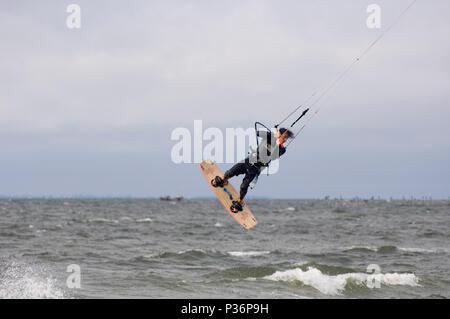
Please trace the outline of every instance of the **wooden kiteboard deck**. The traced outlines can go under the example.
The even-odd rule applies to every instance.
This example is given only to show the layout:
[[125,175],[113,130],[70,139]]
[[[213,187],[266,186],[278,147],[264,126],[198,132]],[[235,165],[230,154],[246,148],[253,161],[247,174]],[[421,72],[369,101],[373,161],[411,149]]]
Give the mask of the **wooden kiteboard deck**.
[[215,176],[223,176],[222,171],[218,167],[210,158],[201,162],[200,165],[204,176],[209,185],[219,200],[222,204],[238,223],[242,225],[247,230],[253,227],[258,223],[254,216],[246,204],[243,206],[243,210],[237,213],[233,213],[230,208],[233,200],[239,200],[239,194],[233,186],[229,180],[228,184],[223,187],[215,187],[211,185],[211,180],[215,178]]

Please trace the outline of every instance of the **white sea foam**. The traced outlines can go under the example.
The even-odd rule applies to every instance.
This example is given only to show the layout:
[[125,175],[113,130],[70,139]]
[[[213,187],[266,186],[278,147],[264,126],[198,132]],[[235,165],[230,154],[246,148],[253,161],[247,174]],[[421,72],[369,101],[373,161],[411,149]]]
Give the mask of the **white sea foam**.
[[378,251],[379,248],[375,246],[347,246],[345,247],[341,247],[341,249],[346,251],[347,250],[363,249],[370,250],[375,252]]
[[263,255],[270,254],[270,251],[231,251],[227,253],[232,256],[239,257],[255,256],[259,256]]
[[137,219],[136,222],[139,223],[147,223],[152,222],[152,219],[150,218],[145,218],[141,219]]
[[399,247],[398,249],[402,251],[408,252],[421,253],[436,253],[440,250],[436,249],[432,249],[418,248],[411,247],[413,248],[405,248]]
[[120,222],[117,220],[112,219],[98,218],[92,218],[87,220],[89,221],[87,222],[92,223],[102,223],[113,224],[117,224]]
[[[142,256],[145,258],[159,258],[165,256],[169,256],[175,254],[179,255],[195,253],[206,254],[208,253],[208,251],[201,249],[194,248],[194,249],[181,250],[176,252],[172,252],[166,251],[149,254]],[[213,252],[215,251],[210,251]]]
[[57,287],[57,280],[51,276],[51,272],[44,267],[36,265],[31,266],[14,262],[10,262],[2,271],[0,278],[0,299],[56,299],[65,298],[63,290]]
[[299,268],[282,271],[277,271],[273,274],[265,277],[264,278],[268,280],[290,282],[299,282],[312,287],[327,295],[340,295],[345,290],[347,283],[352,282],[358,285],[369,287],[368,282],[372,283],[377,281],[381,285],[396,285],[419,286],[419,281],[418,277],[411,273],[400,274],[398,273],[375,274],[359,273],[348,273],[336,275],[331,275],[323,274],[320,270],[309,266],[306,272]]
[[294,207],[284,207],[286,208],[281,208],[277,211],[282,212],[291,211],[289,212],[293,211],[296,211],[296,208]]
[[437,249],[439,248],[433,249],[420,248],[410,247],[404,247],[386,246],[382,246],[378,247],[374,246],[348,246],[346,247],[341,247],[342,250],[352,250],[363,249],[370,250],[376,252],[378,252],[383,249],[387,247],[391,247],[395,249],[397,249],[401,251],[417,253],[436,253],[441,252],[446,250],[444,249]]
[[184,254],[194,252],[206,254],[207,252],[207,251],[203,249],[193,248],[195,249],[182,250],[177,252],[177,254]]

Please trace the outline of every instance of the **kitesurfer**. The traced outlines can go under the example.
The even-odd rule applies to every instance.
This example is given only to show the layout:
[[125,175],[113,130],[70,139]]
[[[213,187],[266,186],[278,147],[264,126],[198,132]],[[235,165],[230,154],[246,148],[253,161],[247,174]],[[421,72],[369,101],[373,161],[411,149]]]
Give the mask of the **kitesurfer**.
[[261,171],[266,167],[268,167],[271,161],[277,159],[286,152],[286,148],[283,144],[290,138],[294,136],[293,132],[285,128],[281,128],[275,132],[260,130],[256,132],[257,136],[262,139],[262,140],[257,149],[250,152],[249,156],[242,161],[236,164],[225,172],[224,176],[217,176],[211,181],[212,187],[222,187],[228,183],[228,179],[245,173],[245,175],[240,187],[240,197],[238,201],[233,201],[233,204],[230,209],[235,213],[242,210],[243,200],[246,195],[251,182],[258,177]]

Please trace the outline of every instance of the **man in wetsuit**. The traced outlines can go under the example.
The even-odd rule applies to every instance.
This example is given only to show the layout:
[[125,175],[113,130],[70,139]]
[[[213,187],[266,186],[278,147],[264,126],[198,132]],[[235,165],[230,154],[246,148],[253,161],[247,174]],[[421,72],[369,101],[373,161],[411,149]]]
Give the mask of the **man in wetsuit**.
[[266,131],[257,131],[257,137],[261,138],[262,140],[257,150],[250,153],[246,159],[236,164],[231,168],[225,172],[224,176],[216,176],[211,182],[212,186],[217,187],[222,187],[228,183],[228,179],[238,175],[245,174],[244,178],[240,187],[240,197],[238,201],[233,201],[233,204],[230,209],[235,213],[242,210],[243,200],[247,192],[249,186],[252,181],[259,176],[260,173],[264,168],[269,166],[270,161],[277,159],[287,151],[283,144],[288,140],[286,139],[293,137],[293,133],[289,130],[281,127],[277,132],[274,133]]

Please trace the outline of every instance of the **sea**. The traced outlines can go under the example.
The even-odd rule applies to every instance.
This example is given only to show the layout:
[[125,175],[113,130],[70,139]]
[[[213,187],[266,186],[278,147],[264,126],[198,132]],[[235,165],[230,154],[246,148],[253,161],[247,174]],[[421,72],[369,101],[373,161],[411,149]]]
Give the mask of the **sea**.
[[450,200],[413,199],[393,200],[371,199],[304,199],[298,200],[250,199],[246,201],[259,223],[249,231],[242,228],[223,207],[217,199],[183,199],[179,201],[162,201],[158,199],[138,198],[1,198],[0,203],[0,298],[63,298],[72,299],[111,298],[194,299],[223,298],[244,299],[248,298],[291,299],[316,298],[450,298]]

